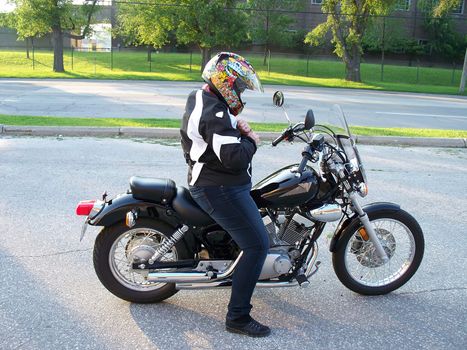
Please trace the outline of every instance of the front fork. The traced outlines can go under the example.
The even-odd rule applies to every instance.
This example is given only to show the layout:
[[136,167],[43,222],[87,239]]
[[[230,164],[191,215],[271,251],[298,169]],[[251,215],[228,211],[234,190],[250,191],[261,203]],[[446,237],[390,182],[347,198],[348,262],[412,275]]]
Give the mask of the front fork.
[[349,192],[349,198],[355,211],[359,216],[360,221],[361,221],[370,240],[373,244],[378,255],[385,264],[389,259],[378,237],[373,225],[370,220],[366,212],[364,212],[358,201],[358,197],[356,192]]

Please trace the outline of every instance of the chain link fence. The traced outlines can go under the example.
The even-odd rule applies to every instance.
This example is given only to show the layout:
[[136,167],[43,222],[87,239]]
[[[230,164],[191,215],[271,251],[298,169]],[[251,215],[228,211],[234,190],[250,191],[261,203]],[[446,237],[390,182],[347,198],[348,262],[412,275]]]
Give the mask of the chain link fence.
[[[201,55],[199,51],[176,52],[154,51],[116,47],[111,48],[79,49],[71,47],[64,49],[64,62],[65,70],[70,74],[75,73],[80,76],[105,75],[110,77],[114,74],[125,75],[129,78],[134,78],[141,75],[151,79],[151,72],[155,78],[163,78],[163,75],[177,74],[181,76],[188,74],[195,78],[200,75],[201,63]],[[416,59],[397,60],[392,58],[381,59],[369,56],[364,61],[361,66],[361,73],[363,82],[383,82],[407,84],[419,84],[449,86],[459,86],[462,73],[462,63],[454,61],[450,64],[446,62],[433,62]],[[270,81],[279,83],[283,75],[297,78],[304,77],[320,79],[345,79],[345,66],[338,57],[328,55],[281,52],[270,50],[266,53],[254,51],[235,50],[250,61],[262,77],[267,77]],[[0,47],[0,71],[10,71],[51,72],[53,65],[53,51],[49,48],[40,48],[31,45],[28,50],[26,49]]]
[[[437,26],[413,10],[413,6],[409,2],[405,11],[400,11],[392,16],[372,18],[363,41],[364,53],[362,57],[361,75],[363,82],[387,82],[392,83],[458,86],[461,78],[463,61],[467,43],[467,16],[464,12],[464,7],[460,8],[460,12],[451,16],[448,26],[444,25]],[[201,58],[200,50],[168,46],[160,50],[144,48],[125,47],[121,38],[110,38],[110,31],[109,37],[105,44],[90,40],[87,47],[83,47],[80,42],[64,41],[64,61],[65,69],[69,74],[87,75],[100,74],[111,76],[116,73],[127,74],[129,78],[143,74],[153,73],[155,78],[163,78],[162,74],[193,74],[192,78],[199,77]],[[266,47],[259,42],[248,42],[236,48],[215,47],[212,52],[226,49],[240,53],[250,60],[262,76],[267,76],[269,80],[280,82],[280,75],[285,75],[323,79],[343,79],[345,75],[345,67],[341,60],[333,53],[330,37],[320,47],[310,47],[303,44],[303,36],[311,28],[324,20],[326,16],[317,12],[297,13],[295,23],[291,24],[291,34],[296,39],[286,45],[278,43]],[[0,28],[0,71],[11,70],[51,71],[53,63],[53,52],[51,40],[47,38],[32,38],[17,42],[15,32],[10,29]],[[450,35],[446,36],[440,35],[439,30],[448,27]],[[447,42],[446,37],[455,38],[454,42]]]

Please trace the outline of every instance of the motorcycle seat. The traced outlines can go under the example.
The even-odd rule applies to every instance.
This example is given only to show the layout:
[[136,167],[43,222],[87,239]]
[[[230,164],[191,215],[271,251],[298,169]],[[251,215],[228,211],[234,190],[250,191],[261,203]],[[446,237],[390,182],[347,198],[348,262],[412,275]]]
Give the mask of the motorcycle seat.
[[181,186],[177,186],[177,193],[174,199],[173,198],[172,206],[184,223],[189,224],[187,225],[205,226],[216,223],[206,212],[201,209],[193,199],[190,194],[189,190]]
[[176,185],[174,181],[170,179],[160,179],[134,176],[130,178],[130,187],[132,194],[135,199],[142,200],[159,203],[168,203],[175,197],[176,191]]

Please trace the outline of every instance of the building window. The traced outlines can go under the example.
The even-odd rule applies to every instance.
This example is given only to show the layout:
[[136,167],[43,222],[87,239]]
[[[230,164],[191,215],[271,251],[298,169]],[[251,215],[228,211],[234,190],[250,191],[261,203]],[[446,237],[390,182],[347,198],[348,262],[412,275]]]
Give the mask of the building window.
[[400,11],[408,11],[410,10],[411,0],[399,0],[396,2],[395,9],[395,10]]
[[462,14],[464,9],[464,0],[462,0],[457,7],[452,10],[452,13],[457,14]]
[[321,5],[323,2],[323,0],[311,0],[311,4],[317,5]]

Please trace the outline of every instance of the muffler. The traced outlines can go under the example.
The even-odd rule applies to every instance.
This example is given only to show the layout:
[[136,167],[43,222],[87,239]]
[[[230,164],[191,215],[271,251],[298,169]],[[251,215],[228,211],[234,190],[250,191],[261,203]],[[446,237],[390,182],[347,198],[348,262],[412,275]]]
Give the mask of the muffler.
[[148,273],[147,278],[147,282],[170,283],[208,283],[222,280],[230,277],[233,273],[238,262],[244,252],[240,252],[236,260],[224,271],[220,273],[214,271],[200,272],[196,271],[182,272],[152,272]]
[[[227,288],[231,288],[231,283],[230,279],[225,280],[226,278],[225,276],[223,281],[219,278],[218,278],[208,283],[186,282],[179,282],[175,285],[177,290],[190,289]],[[318,255],[318,246],[316,242],[314,242],[313,247],[310,251],[306,259],[306,264],[307,268],[304,275],[308,278],[315,274],[318,269],[319,261],[317,264],[316,262]],[[291,281],[258,281],[256,285],[257,288],[265,288],[288,287],[292,287],[297,286],[300,284],[295,280]],[[232,266],[237,263],[238,259]]]

